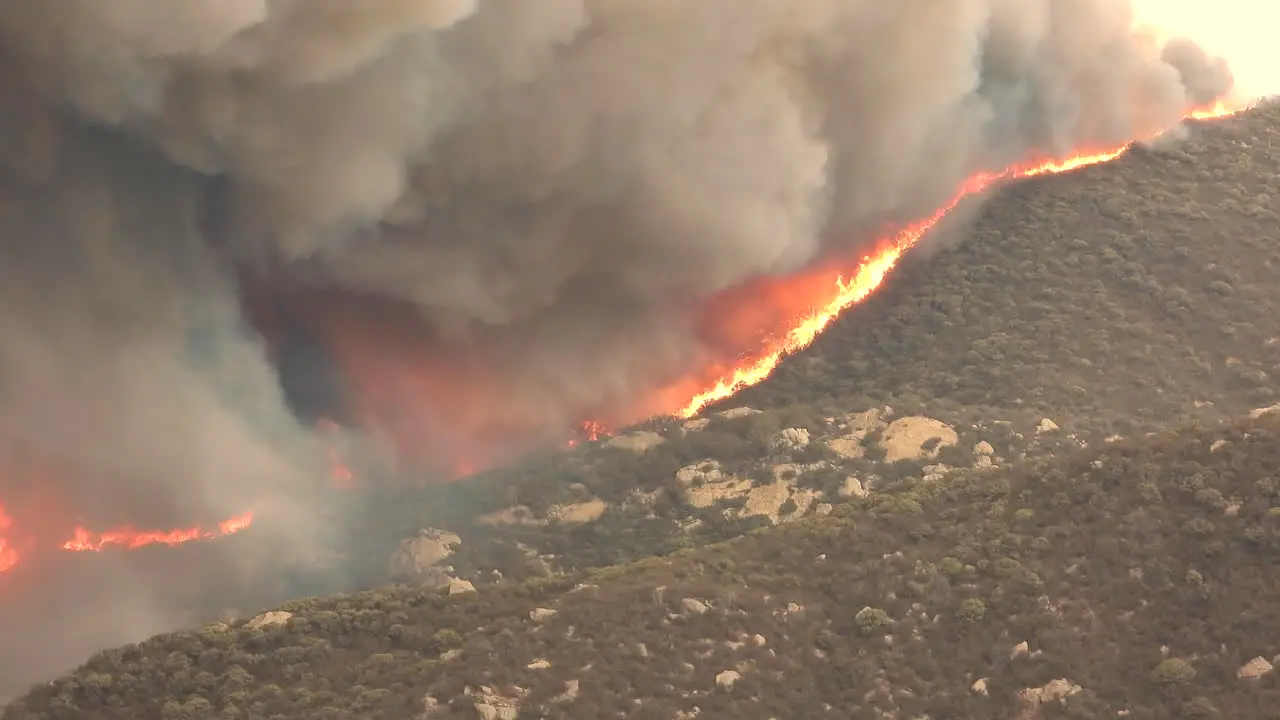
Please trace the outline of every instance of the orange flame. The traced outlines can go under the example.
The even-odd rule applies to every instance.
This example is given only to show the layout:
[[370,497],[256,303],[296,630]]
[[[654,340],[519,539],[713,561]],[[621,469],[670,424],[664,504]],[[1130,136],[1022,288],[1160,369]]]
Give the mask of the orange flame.
[[612,433],[603,423],[595,420],[587,420],[579,424],[579,436],[569,440],[566,444],[566,447],[571,448],[578,446],[581,442],[595,442],[605,437],[609,437]]
[[[692,417],[708,405],[731,396],[746,388],[760,383],[770,375],[783,357],[805,349],[837,317],[848,308],[859,303],[876,291],[903,255],[913,247],[949,213],[966,199],[1002,182],[1042,175],[1064,173],[1113,160],[1124,154],[1132,147],[1131,143],[1113,149],[1078,155],[1063,159],[1018,164],[997,172],[980,173],[967,179],[948,202],[930,216],[897,231],[896,235],[878,242],[878,251],[862,258],[860,264],[850,273],[838,273],[830,285],[829,298],[803,317],[784,335],[767,343],[763,350],[736,367],[727,370],[706,389],[693,395],[675,414],[680,417]],[[1231,107],[1219,101],[1215,106],[1191,111],[1184,119],[1197,120],[1218,119],[1242,112],[1249,107]]]
[[1185,119],[1199,121],[1219,119],[1239,114],[1256,106],[1256,102],[1244,105],[1236,106],[1231,106],[1226,101],[1220,100],[1208,108],[1194,109],[1187,115]]
[[205,540],[234,534],[249,528],[253,521],[253,513],[246,512],[220,523],[216,529],[206,530],[199,527],[164,531],[141,531],[128,527],[124,527],[96,534],[79,527],[75,529],[73,538],[62,544],[62,549],[75,552],[93,551],[98,552],[111,547],[117,547],[123,549],[134,549],[155,544],[172,546],[196,540]]
[[2,534],[12,526],[12,521],[6,513],[3,505],[0,505],[0,573],[6,572],[16,566],[19,560],[19,556],[16,550],[8,539]]
[[609,430],[599,421],[589,420],[582,423],[581,428],[587,442],[594,442],[611,434]]

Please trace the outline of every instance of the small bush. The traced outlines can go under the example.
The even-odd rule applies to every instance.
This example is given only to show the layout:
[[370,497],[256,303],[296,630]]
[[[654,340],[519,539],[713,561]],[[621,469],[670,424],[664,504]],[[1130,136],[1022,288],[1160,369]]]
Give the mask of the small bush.
[[865,607],[856,614],[854,618],[860,632],[865,635],[872,635],[886,630],[892,626],[893,620],[884,610],[877,608]]
[[986,609],[985,603],[978,599],[970,598],[961,602],[956,612],[956,619],[962,623],[967,624],[974,624],[979,622],[985,617]]
[[1153,681],[1163,686],[1183,686],[1188,684],[1196,677],[1196,670],[1186,660],[1176,659],[1169,659],[1163,661],[1154,668],[1151,675]]

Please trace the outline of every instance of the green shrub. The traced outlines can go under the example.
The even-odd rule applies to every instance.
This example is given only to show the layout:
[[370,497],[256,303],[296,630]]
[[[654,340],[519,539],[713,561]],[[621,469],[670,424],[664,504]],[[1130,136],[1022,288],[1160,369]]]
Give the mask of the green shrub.
[[885,631],[893,625],[893,620],[884,610],[870,607],[865,607],[856,614],[854,619],[860,632],[865,635],[872,635]]
[[1196,670],[1189,662],[1179,659],[1167,659],[1158,664],[1151,672],[1151,677],[1154,682],[1164,686],[1183,686],[1189,684],[1196,676]]
[[986,611],[986,605],[980,599],[970,598],[961,602],[956,612],[956,619],[960,622],[966,624],[974,624],[979,622],[985,617]]

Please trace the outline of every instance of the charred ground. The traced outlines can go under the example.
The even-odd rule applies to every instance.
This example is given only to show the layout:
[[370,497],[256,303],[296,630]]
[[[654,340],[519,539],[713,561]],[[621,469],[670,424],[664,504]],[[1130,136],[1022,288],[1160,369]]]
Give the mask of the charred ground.
[[[1193,127],[1188,142],[1166,150],[1139,150],[1106,166],[1017,185],[986,206],[961,243],[898,269],[883,289],[762,384],[732,400],[765,411],[688,431],[672,420],[644,427],[664,441],[642,452],[601,443],[570,454],[550,453],[455,486],[342,498],[344,587],[368,587],[386,581],[386,559],[401,539],[426,525],[461,535],[451,572],[480,586],[477,596],[398,588],[292,604],[289,623],[259,631],[233,626],[169,636],[107,654],[9,708],[7,718],[180,717],[397,717],[423,712],[426,694],[440,701],[439,717],[464,717],[516,695],[530,717],[670,716],[697,706],[710,715],[874,717],[876,710],[939,717],[1011,717],[1020,691],[1061,677],[1084,689],[1045,713],[1094,718],[1129,708],[1132,717],[1262,717],[1280,696],[1275,672],[1254,683],[1236,680],[1236,669],[1252,657],[1280,654],[1277,609],[1267,595],[1277,578],[1280,426],[1237,419],[1278,399],[1280,295],[1272,287],[1280,252],[1280,110],[1274,104],[1227,121]],[[801,466],[794,483],[835,504],[830,516],[748,535],[771,520],[741,513],[742,498],[695,508],[676,471],[708,461],[763,486],[781,465]],[[869,410],[891,417],[927,415],[955,427],[958,441],[935,456],[885,465],[874,431],[861,458],[838,458],[830,449],[834,418]],[[557,519],[563,508],[597,500],[606,506],[597,520],[573,523]],[[1008,468],[969,471],[978,442],[987,442]],[[785,427],[807,430],[814,442],[782,451],[774,441]],[[850,474],[873,486],[866,498],[838,499]],[[491,524],[479,518],[516,507],[529,522]],[[715,689],[718,672],[742,674],[731,691]],[[537,607],[559,610],[540,625],[529,618]],[[575,701],[551,701],[577,680]],[[1034,657],[1008,658],[1025,639]],[[1045,417],[1062,431],[1035,435]],[[239,600],[244,609],[279,598]],[[970,688],[986,677],[987,696]],[[1112,434],[1136,439],[1103,445]]]

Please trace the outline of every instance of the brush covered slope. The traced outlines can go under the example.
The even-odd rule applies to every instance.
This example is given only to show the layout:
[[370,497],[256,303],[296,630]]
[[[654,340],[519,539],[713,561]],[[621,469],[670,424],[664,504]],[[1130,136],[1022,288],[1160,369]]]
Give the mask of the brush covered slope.
[[[353,577],[366,586],[384,579],[385,561],[400,540],[426,526],[445,528],[465,538],[463,556],[480,553],[478,539],[496,536],[573,567],[625,561],[739,533],[763,521],[760,514],[719,513],[720,504],[690,503],[689,482],[679,482],[680,469],[714,460],[725,474],[748,478],[760,489],[781,474],[797,474],[797,487],[821,494],[796,498],[807,511],[838,500],[850,474],[870,488],[878,475],[900,475],[939,463],[956,467],[984,461],[969,450],[981,442],[994,446],[996,459],[1052,454],[1070,446],[1179,426],[1236,418],[1280,400],[1280,332],[1274,328],[1280,302],[1274,279],[1280,264],[1280,104],[1267,104],[1227,120],[1191,124],[1186,140],[1161,149],[1138,148],[1114,162],[1070,174],[1027,181],[1001,191],[963,229],[943,228],[942,236],[963,234],[965,239],[927,258],[910,255],[879,292],[841,318],[806,351],[785,360],[769,380],[726,401],[692,424],[661,420],[571,454],[553,452],[449,486],[344,499],[341,513],[352,530],[343,538]],[[883,433],[896,421],[924,415],[948,427],[921,430],[923,442],[957,440],[918,463],[884,465]],[[507,546],[482,560],[505,573],[520,572],[519,553]],[[786,429],[802,430],[812,442],[799,448],[778,440]],[[746,502],[749,490],[720,495],[729,504]],[[1036,435],[1046,418],[1062,432]],[[588,516],[588,524],[557,521]]]
[[198,718],[305,720],[508,717],[571,718],[783,717],[1086,718],[1263,718],[1280,706],[1280,672],[1268,671],[1280,648],[1280,462],[1280,418],[1270,413],[1256,420],[1162,433],[1036,463],[956,473],[944,479],[907,478],[816,518],[656,560],[524,583],[506,583],[463,592],[402,587],[291,603],[277,613],[158,638],[99,655],[73,674],[35,691],[6,710],[4,720]]
[[1274,402],[1280,389],[1274,381],[1280,353],[1274,322],[1280,303],[1274,280],[1280,261],[1280,104],[1272,103],[1223,121],[1191,124],[1188,139],[1159,150],[1138,146],[1120,159],[1062,176],[1043,177],[1018,183],[984,206],[973,227],[961,230],[962,243],[930,259],[911,255],[878,293],[844,317],[800,357],[780,367],[769,381],[733,399],[758,406],[862,397],[898,405],[966,407],[996,417],[1005,410],[1030,409],[1075,430],[1126,433],[1153,426],[1215,419]]

